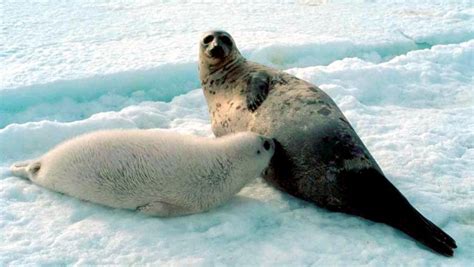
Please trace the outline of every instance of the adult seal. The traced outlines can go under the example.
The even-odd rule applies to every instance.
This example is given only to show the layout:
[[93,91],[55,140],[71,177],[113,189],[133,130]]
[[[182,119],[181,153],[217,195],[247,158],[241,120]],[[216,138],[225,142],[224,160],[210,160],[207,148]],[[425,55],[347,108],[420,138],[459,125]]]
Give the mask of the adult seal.
[[242,188],[251,179],[258,177],[267,166],[274,152],[274,141],[250,132],[236,134],[222,139],[213,139],[153,130],[110,130],[96,132],[80,136],[63,143],[48,152],[39,159],[30,162],[14,164],[10,169],[14,175],[28,178],[34,183],[50,189],[85,200],[116,208],[132,209],[154,216],[177,216],[205,211],[217,206],[228,200]]
[[287,73],[246,60],[239,52],[232,37],[225,31],[212,31],[204,34],[199,44],[199,63],[200,79],[212,121],[212,130],[217,137],[241,131],[251,131],[274,138],[276,142],[276,151],[265,179],[278,188],[292,195],[333,211],[348,213],[374,221],[385,223],[402,231],[438,253],[451,257],[456,244],[452,238],[419,213],[389,181],[343,114],[329,96],[316,86]]

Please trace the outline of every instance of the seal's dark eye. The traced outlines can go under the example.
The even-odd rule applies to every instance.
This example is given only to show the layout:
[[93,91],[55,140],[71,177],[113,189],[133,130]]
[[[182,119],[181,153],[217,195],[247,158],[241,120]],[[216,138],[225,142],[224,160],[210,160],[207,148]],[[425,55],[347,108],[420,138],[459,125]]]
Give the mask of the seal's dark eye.
[[221,36],[220,39],[222,42],[228,46],[232,46],[232,42],[230,38],[229,37],[224,35],[225,36]]
[[267,141],[265,141],[263,145],[265,150],[269,150],[271,146],[269,142]]
[[203,43],[206,44],[208,44],[213,41],[214,37],[215,36],[210,35],[206,36],[203,40]]

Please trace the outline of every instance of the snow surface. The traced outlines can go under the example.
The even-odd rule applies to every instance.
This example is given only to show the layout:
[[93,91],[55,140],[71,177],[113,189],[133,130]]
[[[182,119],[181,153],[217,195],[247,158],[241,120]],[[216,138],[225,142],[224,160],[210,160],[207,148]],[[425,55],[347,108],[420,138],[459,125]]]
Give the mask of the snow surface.
[[[164,1],[0,1],[0,265],[84,265],[107,264],[196,265],[279,266],[418,265],[472,266],[474,259],[474,48],[474,10],[472,1],[303,1],[251,2],[179,1],[180,4]],[[329,212],[279,192],[259,179],[243,189],[232,201],[210,212],[172,219],[146,217],[135,212],[107,208],[52,192],[10,175],[7,168],[13,162],[39,156],[61,141],[85,132],[109,128],[162,128],[212,137],[207,109],[197,78],[197,43],[201,32],[215,28],[227,29],[247,58],[282,69],[318,85],[334,98],[391,180],[420,211],[455,238],[459,246],[453,258],[438,256],[392,228],[347,215]]]

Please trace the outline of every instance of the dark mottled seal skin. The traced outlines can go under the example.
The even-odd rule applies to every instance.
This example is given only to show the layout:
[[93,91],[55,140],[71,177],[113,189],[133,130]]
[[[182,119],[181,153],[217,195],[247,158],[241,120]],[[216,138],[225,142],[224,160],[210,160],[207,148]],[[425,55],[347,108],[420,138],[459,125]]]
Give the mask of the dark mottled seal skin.
[[231,36],[223,31],[206,32],[200,42],[199,72],[202,86],[212,120],[212,130],[217,137],[232,133],[249,130],[277,139],[277,149],[265,179],[278,188],[292,195],[333,211],[343,212],[360,216],[373,221],[385,223],[402,231],[442,255],[451,256],[456,245],[454,240],[413,208],[406,199],[388,180],[350,124],[331,98],[316,86],[287,73],[248,61],[240,54]]

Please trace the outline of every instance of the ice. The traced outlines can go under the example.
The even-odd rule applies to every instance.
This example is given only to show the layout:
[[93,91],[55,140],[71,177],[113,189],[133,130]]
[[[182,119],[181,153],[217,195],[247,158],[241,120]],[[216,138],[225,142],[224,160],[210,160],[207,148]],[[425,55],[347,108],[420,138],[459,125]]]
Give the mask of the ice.
[[[474,67],[474,9],[471,1],[279,1],[247,2],[182,1],[178,4],[164,1],[78,1],[74,2],[52,1],[1,1],[0,78],[0,265],[94,265],[98,264],[188,266],[236,265],[241,266],[346,266],[351,265],[470,266],[474,260]],[[37,157],[60,142],[76,135],[100,129],[123,128],[159,128],[212,137],[206,103],[201,91],[197,73],[197,43],[202,32],[217,28],[225,29],[232,34],[243,54],[250,59],[281,69],[318,85],[336,101],[389,178],[420,211],[456,239],[458,247],[453,258],[446,258],[433,253],[393,228],[347,215],[329,212],[279,192],[258,179],[246,187],[228,203],[210,212],[172,219],[152,218],[130,211],[107,208],[49,191],[9,174],[8,167],[11,163]]]
[[199,82],[197,76],[197,69],[194,64],[167,64],[150,69],[138,71],[130,71],[107,75],[99,74],[86,78],[67,80],[61,80],[45,83],[19,87],[12,89],[0,90],[1,105],[0,110],[0,127],[4,127],[13,122],[20,123],[41,119],[72,121],[86,118],[96,113],[113,110],[117,111],[127,106],[145,101],[151,101],[155,100],[168,101],[175,96],[199,87]]

